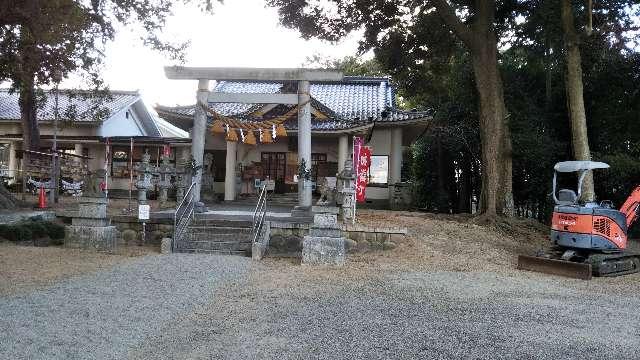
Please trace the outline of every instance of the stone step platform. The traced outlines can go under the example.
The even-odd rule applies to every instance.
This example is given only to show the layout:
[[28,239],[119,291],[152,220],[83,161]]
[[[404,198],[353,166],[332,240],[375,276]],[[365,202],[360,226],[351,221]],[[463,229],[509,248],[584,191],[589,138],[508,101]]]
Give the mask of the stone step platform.
[[[195,225],[206,225],[226,227],[246,227],[251,228],[253,224],[252,215],[227,215],[203,213],[201,214],[196,214],[193,223]],[[313,216],[307,212],[304,216],[279,216],[272,216],[267,213],[266,220],[284,223],[309,223],[313,222]]]
[[[297,198],[291,199],[274,199],[268,198],[267,202],[271,205],[276,206],[281,206],[286,207],[284,206],[293,207],[299,204]],[[257,198],[250,198],[252,199],[247,199],[235,200],[229,203],[235,205],[242,205],[251,206],[255,207],[257,202]]]
[[235,217],[219,218],[201,218],[196,216],[191,226],[196,227],[204,227],[231,228],[246,228],[251,229],[253,225],[252,220],[250,216],[246,218]]
[[189,232],[192,234],[203,234],[220,235],[224,235],[231,234],[229,235],[239,236],[248,235],[252,232],[250,227],[233,227],[223,226],[201,225],[191,225],[189,228]]
[[187,240],[180,243],[177,248],[178,251],[184,250],[188,251],[195,250],[214,251],[234,253],[235,252],[242,252],[246,254],[251,254],[251,241],[247,240],[243,241],[201,241]]
[[250,252],[245,251],[225,250],[212,250],[192,249],[176,249],[175,252],[178,253],[200,254],[223,255],[249,256],[250,256]]
[[250,232],[242,233],[225,233],[198,232],[194,233],[189,233],[185,241],[191,240],[202,241],[209,241],[213,242],[226,241],[236,241],[234,242],[243,241],[250,241],[251,237]]

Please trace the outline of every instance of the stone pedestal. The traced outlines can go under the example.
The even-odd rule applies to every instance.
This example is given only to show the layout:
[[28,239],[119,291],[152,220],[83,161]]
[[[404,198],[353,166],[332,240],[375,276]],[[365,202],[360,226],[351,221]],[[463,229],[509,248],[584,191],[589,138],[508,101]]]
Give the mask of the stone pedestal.
[[342,218],[345,222],[350,221],[354,221],[355,217],[355,176],[353,170],[353,164],[351,159],[347,159],[344,164],[344,168],[337,176],[337,183],[336,187],[337,195],[337,204],[341,206],[342,210]]
[[314,222],[310,230],[309,235],[304,237],[303,243],[302,260],[302,264],[315,265],[343,265],[345,261],[345,240],[342,236],[341,230],[337,220],[337,215],[340,209],[336,207],[313,206],[312,210],[314,214]]
[[390,206],[391,210],[408,210],[411,206],[411,185],[408,183],[397,183],[389,185],[389,194]]
[[172,251],[172,239],[170,238],[162,238],[161,241],[161,254],[170,254]]
[[82,197],[80,201],[78,214],[72,218],[72,225],[65,226],[65,238],[64,242],[66,247],[74,248],[91,249],[103,251],[114,251],[117,243],[117,230],[115,226],[111,226],[108,218],[106,209],[107,205],[107,199],[100,197]]

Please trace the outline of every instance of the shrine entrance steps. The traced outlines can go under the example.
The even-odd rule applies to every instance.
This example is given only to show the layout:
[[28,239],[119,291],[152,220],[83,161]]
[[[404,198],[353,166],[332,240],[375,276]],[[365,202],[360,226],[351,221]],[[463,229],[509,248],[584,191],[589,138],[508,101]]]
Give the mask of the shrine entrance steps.
[[[290,193],[278,194],[270,193],[268,196],[268,203],[270,206],[281,207],[288,207],[292,208],[298,205],[298,196],[297,192],[295,193]],[[257,200],[257,196],[253,195],[241,197],[231,202],[232,204],[243,205],[248,205],[255,206]]]
[[250,218],[231,216],[209,216],[205,213],[196,215],[183,240],[178,243],[175,250],[181,253],[203,253],[227,255],[232,255],[251,256],[252,241],[251,236],[252,222]]
[[[255,205],[242,207],[236,204],[211,204],[208,212],[195,214],[194,218],[183,240],[176,244],[175,252],[184,253],[204,253],[226,255],[232,255],[251,256],[252,242],[252,216]],[[307,224],[313,221],[312,216],[292,217],[289,207],[277,207],[269,205],[266,217],[266,221],[281,223],[302,223]]]

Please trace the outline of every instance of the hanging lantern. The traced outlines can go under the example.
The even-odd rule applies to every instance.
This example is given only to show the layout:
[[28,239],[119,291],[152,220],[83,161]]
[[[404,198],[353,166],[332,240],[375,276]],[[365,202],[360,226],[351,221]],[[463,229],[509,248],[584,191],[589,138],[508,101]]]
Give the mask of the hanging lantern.
[[244,143],[251,145],[256,145],[256,139],[252,130],[249,130],[244,140]]
[[237,142],[238,140],[238,138],[235,130],[231,129],[229,129],[226,136],[226,140],[229,141]]
[[277,125],[276,130],[276,135],[279,137],[286,137],[287,135],[287,133],[284,125],[282,124],[284,123],[281,123]]
[[214,121],[211,129],[212,133],[217,134],[221,134],[225,133],[224,123],[220,120],[218,119]]
[[261,143],[272,143],[273,141],[269,130],[262,130],[261,128]]

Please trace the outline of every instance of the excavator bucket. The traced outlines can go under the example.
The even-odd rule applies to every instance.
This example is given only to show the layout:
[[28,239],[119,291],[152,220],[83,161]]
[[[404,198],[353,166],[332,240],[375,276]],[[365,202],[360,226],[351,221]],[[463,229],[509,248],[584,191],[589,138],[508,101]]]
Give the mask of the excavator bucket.
[[526,270],[568,277],[586,280],[590,280],[592,277],[592,268],[591,264],[585,263],[581,263],[551,259],[540,257],[520,255],[518,258],[518,263],[517,268],[521,270]]

